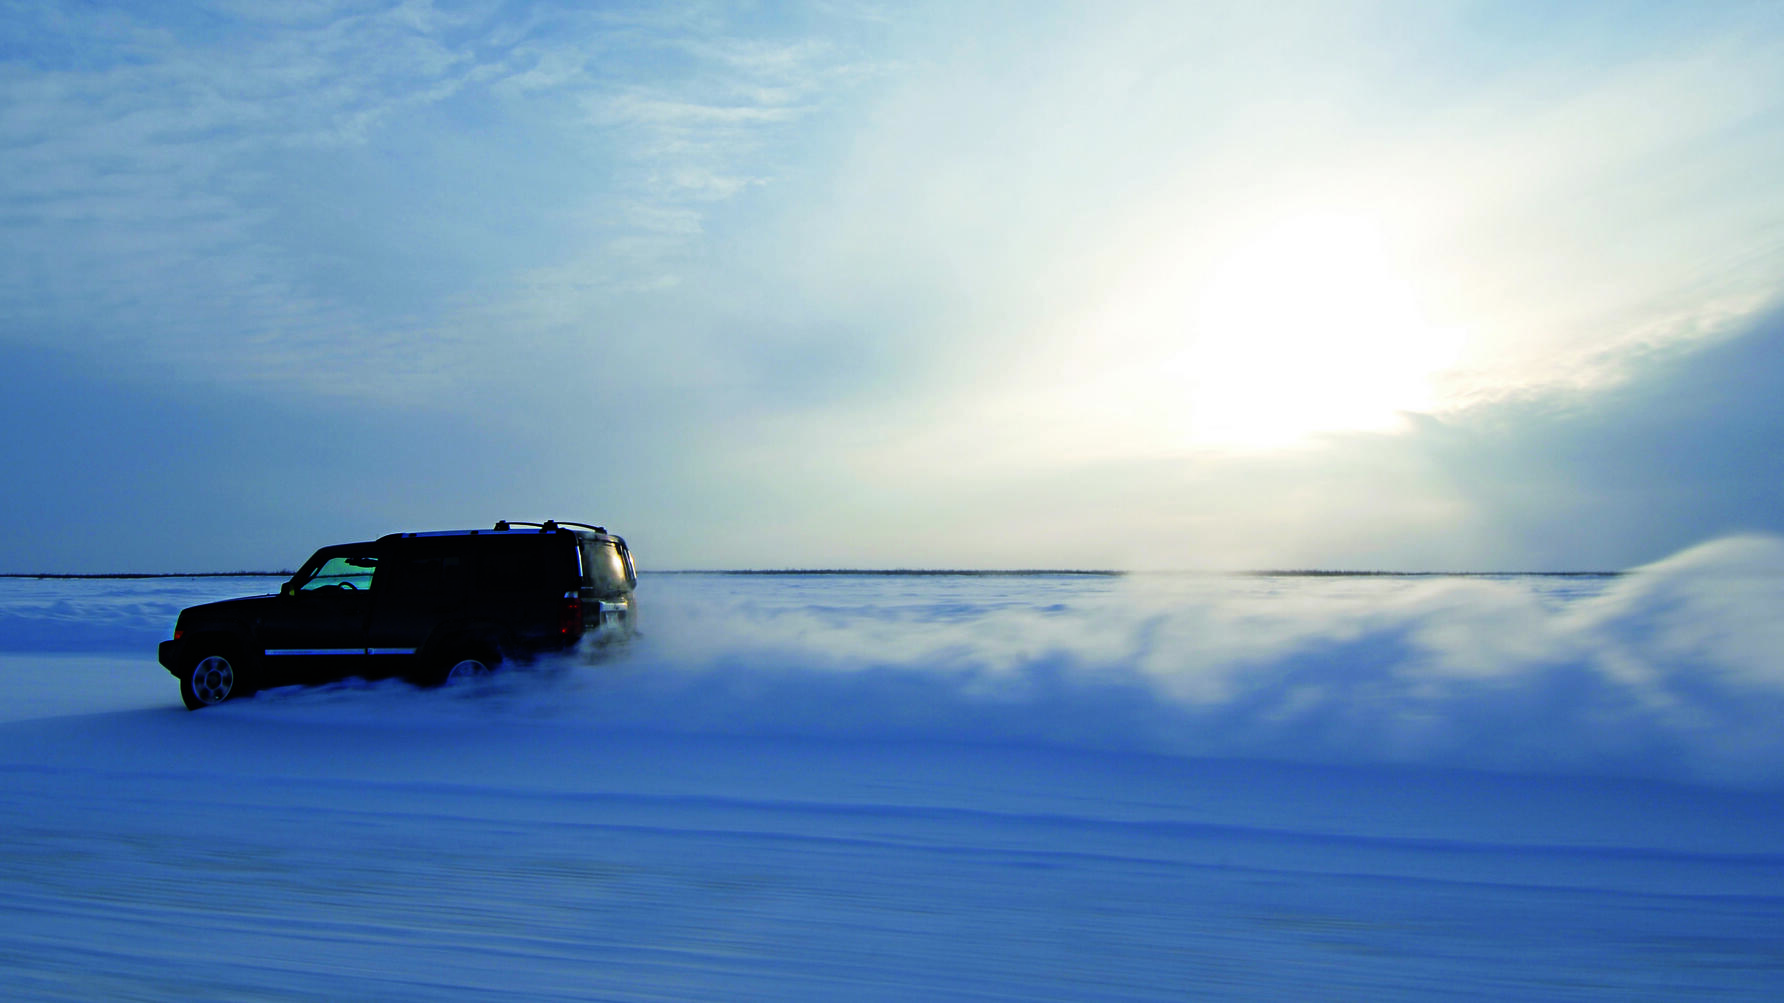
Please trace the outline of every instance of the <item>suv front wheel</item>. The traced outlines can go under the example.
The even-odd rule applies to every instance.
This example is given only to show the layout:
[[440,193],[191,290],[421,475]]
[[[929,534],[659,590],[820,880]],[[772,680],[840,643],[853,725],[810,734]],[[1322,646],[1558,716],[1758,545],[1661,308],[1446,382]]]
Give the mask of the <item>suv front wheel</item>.
[[194,658],[189,667],[180,677],[181,696],[188,710],[195,710],[214,705],[246,693],[239,660],[230,654],[219,651],[211,651]]

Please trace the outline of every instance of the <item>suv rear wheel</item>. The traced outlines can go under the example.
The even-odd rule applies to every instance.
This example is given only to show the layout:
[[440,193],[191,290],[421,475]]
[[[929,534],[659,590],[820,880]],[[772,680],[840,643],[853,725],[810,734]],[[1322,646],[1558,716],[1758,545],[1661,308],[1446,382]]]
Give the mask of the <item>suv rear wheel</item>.
[[214,705],[247,692],[238,661],[233,655],[220,651],[212,650],[197,657],[180,677],[180,689],[183,702],[190,711]]
[[447,685],[451,685],[488,676],[493,673],[493,666],[479,657],[465,657],[454,662],[446,671],[443,682]]
[[438,661],[430,682],[434,685],[451,686],[486,678],[493,674],[501,665],[501,657],[491,649],[480,645],[458,648],[446,657]]

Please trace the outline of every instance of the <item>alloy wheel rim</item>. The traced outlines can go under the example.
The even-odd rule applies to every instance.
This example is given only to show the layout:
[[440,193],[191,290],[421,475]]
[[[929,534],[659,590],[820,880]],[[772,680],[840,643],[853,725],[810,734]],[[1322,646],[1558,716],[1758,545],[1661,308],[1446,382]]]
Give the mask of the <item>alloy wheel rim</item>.
[[448,682],[458,682],[483,677],[490,674],[490,670],[487,664],[477,659],[461,659],[449,669],[446,677]]
[[220,703],[228,697],[233,688],[234,680],[233,668],[227,660],[219,656],[208,656],[197,663],[193,670],[191,680],[193,691],[200,701],[209,704]]

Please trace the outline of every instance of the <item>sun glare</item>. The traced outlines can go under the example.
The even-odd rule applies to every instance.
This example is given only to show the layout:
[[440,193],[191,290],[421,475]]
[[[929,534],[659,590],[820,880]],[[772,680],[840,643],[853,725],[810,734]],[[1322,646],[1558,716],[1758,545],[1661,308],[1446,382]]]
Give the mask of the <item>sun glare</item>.
[[1148,380],[1166,380],[1161,392],[1174,400],[1167,410],[1171,438],[1183,443],[1220,448],[1273,448],[1303,443],[1315,435],[1392,428],[1405,410],[1424,410],[1434,406],[1433,379],[1456,358],[1458,339],[1426,322],[1416,292],[1372,221],[1339,214],[1308,214],[1249,232],[1212,252],[1192,278],[1177,274],[1173,309],[1158,312],[1156,299],[1144,315],[1160,357]]
[[[1333,434],[1390,431],[1403,424],[1405,413],[1438,411],[1446,402],[1440,394],[1462,360],[1463,331],[1435,321],[1426,299],[1444,277],[1421,274],[1419,262],[1404,250],[1411,223],[1389,227],[1386,216],[1363,212],[1302,211],[1169,227],[1113,244],[1134,249],[1112,271],[1093,307],[1069,321],[1069,354],[1045,357],[1035,364],[1036,377],[1019,400],[1027,411],[1053,413],[1061,419],[1045,440],[1047,452],[1101,456],[1113,451],[1152,456],[1189,450],[1256,451],[1301,447]],[[1059,382],[1062,358],[1070,385]]]
[[1455,358],[1456,337],[1433,328],[1423,317],[1415,289],[1390,255],[1378,228],[1368,220],[1336,215],[1307,215],[1253,232],[1214,257],[1200,292],[1190,303],[1180,346],[1165,367],[1180,396],[1185,436],[1193,444],[1239,448],[1291,446],[1323,433],[1388,430],[1403,413],[1433,407],[1433,377]]

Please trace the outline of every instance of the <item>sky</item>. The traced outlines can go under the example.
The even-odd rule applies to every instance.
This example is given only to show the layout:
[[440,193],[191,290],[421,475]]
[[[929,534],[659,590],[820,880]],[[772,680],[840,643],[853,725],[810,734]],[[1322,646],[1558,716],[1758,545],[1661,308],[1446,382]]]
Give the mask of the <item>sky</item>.
[[0,3],[0,440],[0,572],[291,568],[318,545],[390,533],[552,517],[600,523],[629,537],[644,568],[796,567],[1622,569],[1731,533],[1784,532],[1784,184],[1784,5],[1773,3],[1019,3],[557,4],[219,1],[187,4]]

